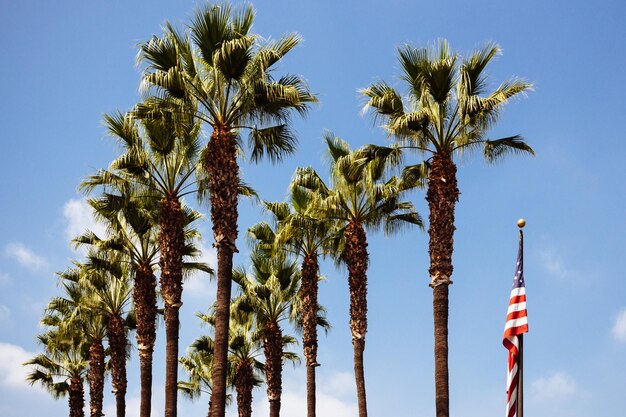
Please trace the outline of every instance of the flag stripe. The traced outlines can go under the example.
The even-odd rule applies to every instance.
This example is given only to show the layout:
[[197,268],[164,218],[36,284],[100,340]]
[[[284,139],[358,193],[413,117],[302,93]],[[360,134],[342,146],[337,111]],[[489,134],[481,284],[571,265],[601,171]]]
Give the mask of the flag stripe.
[[512,312],[515,311],[526,311],[526,302],[521,302],[523,303],[514,304],[509,306],[507,312],[507,314]]
[[510,312],[509,313],[507,316],[507,321],[509,320],[513,320],[525,317],[527,317],[527,313],[526,309],[520,310],[518,308],[518,310]]

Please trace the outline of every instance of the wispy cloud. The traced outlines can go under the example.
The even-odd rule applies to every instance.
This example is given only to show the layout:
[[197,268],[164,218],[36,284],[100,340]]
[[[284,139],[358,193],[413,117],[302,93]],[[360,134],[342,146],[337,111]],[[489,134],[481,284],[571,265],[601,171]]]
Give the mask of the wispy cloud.
[[626,308],[624,308],[618,314],[615,320],[614,324],[612,328],[612,334],[615,339],[620,342],[626,343]]
[[539,400],[544,400],[557,401],[566,399],[578,393],[578,387],[575,379],[571,376],[563,372],[553,372],[548,375],[532,381],[531,388],[534,396]]
[[64,204],[63,215],[66,222],[65,236],[69,241],[88,230],[92,231],[101,237],[104,237],[106,233],[106,228],[102,224],[97,222],[94,217],[92,208],[87,203],[84,199],[71,199]]
[[11,311],[10,310],[7,306],[0,304],[0,322],[2,322],[9,319],[11,315]]
[[23,363],[33,357],[35,355],[27,351],[21,347],[16,345],[0,342],[0,386],[12,388],[28,388],[29,386],[25,379],[29,371],[26,367],[22,366]]
[[0,273],[0,285],[8,283],[10,279],[9,280],[9,275],[5,273]]
[[5,255],[17,261],[21,265],[34,271],[40,270],[46,267],[48,263],[44,258],[38,255],[21,243],[17,242],[6,244],[5,251]]
[[562,257],[553,250],[548,249],[541,252],[540,257],[543,265],[547,272],[554,277],[559,279],[563,279],[567,278],[570,274],[570,272],[562,258]]

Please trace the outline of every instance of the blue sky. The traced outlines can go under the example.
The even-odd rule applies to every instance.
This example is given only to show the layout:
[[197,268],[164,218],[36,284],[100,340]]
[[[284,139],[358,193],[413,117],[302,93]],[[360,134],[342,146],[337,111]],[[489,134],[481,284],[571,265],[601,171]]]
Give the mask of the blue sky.
[[[493,1],[387,1],[256,1],[255,31],[266,38],[297,31],[305,40],[281,65],[282,70],[303,74],[320,100],[307,119],[295,121],[301,142],[297,154],[280,165],[251,166],[242,160],[242,175],[267,199],[283,199],[294,168],[308,164],[324,172],[322,133],[327,128],[356,146],[387,141],[383,132],[362,114],[358,90],[381,78],[397,84],[396,47],[408,43],[421,47],[444,36],[461,53],[495,40],[505,52],[488,68],[494,85],[513,75],[535,82],[535,91],[507,106],[492,136],[522,134],[537,152],[536,158],[512,158],[492,167],[475,157],[459,161],[460,201],[457,208],[453,284],[450,297],[450,382],[452,414],[463,417],[496,416],[504,414],[506,351],[500,344],[517,249],[517,217],[527,218],[525,262],[530,328],[526,341],[526,410],[536,417],[558,416],[620,415],[626,360],[625,170],[622,163],[626,143],[621,125],[626,107],[626,85],[622,81],[626,58],[626,6],[620,1],[528,1],[521,3]],[[63,270],[77,254],[68,246],[69,237],[94,224],[76,188],[82,178],[110,162],[117,152],[101,123],[103,113],[129,109],[138,99],[139,70],[135,66],[136,44],[159,32],[165,18],[180,27],[192,13],[198,1],[70,2],[29,1],[0,3],[3,18],[0,75],[2,82],[0,176],[0,356],[0,416],[66,415],[67,405],[24,383],[20,363],[39,350],[34,340],[43,306],[58,292],[54,272]],[[430,416],[434,414],[432,293],[428,285],[427,235],[416,230],[391,238],[370,234],[369,317],[365,364],[370,415]],[[319,414],[340,417],[357,415],[353,380],[346,272],[325,263],[319,299],[328,308],[333,330],[320,340]],[[193,315],[214,302],[214,284],[201,277],[186,283],[182,313],[181,350],[203,331]],[[304,415],[304,367],[286,368],[282,415],[288,417]],[[155,366],[155,416],[163,410],[163,340],[160,336]],[[138,360],[131,358],[128,415],[138,416]],[[242,202],[239,233],[260,219],[259,209]],[[195,403],[180,400],[181,415],[206,415],[206,397]],[[206,220],[198,225],[205,235],[206,261],[215,262],[210,247],[210,223]],[[255,392],[255,416],[268,411],[263,389]],[[422,215],[427,216],[423,192],[411,196]],[[106,391],[107,415],[113,415],[113,401]],[[234,262],[245,263],[244,252]]]

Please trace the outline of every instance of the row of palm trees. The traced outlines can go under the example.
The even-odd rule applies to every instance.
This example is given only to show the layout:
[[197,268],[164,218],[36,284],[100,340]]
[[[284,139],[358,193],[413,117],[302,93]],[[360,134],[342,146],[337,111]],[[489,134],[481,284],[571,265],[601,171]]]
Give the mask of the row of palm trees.
[[[146,98],[131,111],[104,117],[109,130],[121,145],[122,153],[109,167],[87,178],[81,186],[86,192],[101,191],[101,196],[89,200],[97,216],[107,225],[108,236],[102,238],[89,231],[74,241],[89,248],[87,262],[79,265],[72,286],[111,289],[121,276],[132,278],[133,320],[116,321],[105,315],[98,346],[94,346],[93,373],[89,354],[78,374],[66,377],[68,381],[90,372],[92,416],[101,415],[101,398],[98,393],[103,358],[102,341],[108,340],[119,417],[124,415],[125,374],[120,370],[127,344],[108,333],[134,321],[141,369],[141,417],[151,415],[152,360],[157,313],[157,271],[166,333],[165,416],[176,417],[178,386],[193,395],[210,390],[209,417],[224,417],[229,384],[235,387],[240,415],[251,415],[251,389],[265,376],[271,417],[280,415],[281,376],[285,345],[293,340],[284,335],[280,322],[289,318],[300,329],[307,376],[307,417],[315,417],[318,325],[327,326],[317,295],[320,257],[328,256],[347,266],[350,295],[350,317],[359,417],[367,416],[363,357],[367,327],[367,236],[382,227],[390,234],[409,224],[422,227],[422,220],[405,195],[412,189],[426,187],[429,216],[430,285],[433,289],[436,407],[437,417],[449,416],[448,367],[448,293],[451,282],[455,206],[459,196],[455,159],[480,148],[489,162],[511,153],[534,153],[519,135],[493,140],[486,136],[506,101],[531,89],[531,84],[515,78],[488,92],[484,68],[501,50],[492,43],[464,57],[453,51],[445,40],[430,48],[401,47],[398,51],[402,81],[408,89],[402,94],[382,80],[362,90],[368,110],[396,142],[389,147],[370,145],[355,150],[329,132],[324,137],[331,163],[329,182],[310,167],[296,169],[287,202],[263,202],[273,220],[254,225],[247,231],[253,243],[251,272],[232,267],[238,234],[238,197],[255,193],[239,179],[238,155],[244,153],[241,134],[247,130],[250,159],[256,162],[267,156],[273,163],[296,151],[296,138],[289,125],[293,112],[304,115],[316,99],[299,75],[275,76],[274,65],[301,41],[292,34],[267,43],[251,32],[255,12],[250,5],[237,10],[224,3],[200,8],[184,32],[166,23],[162,34],[140,45],[140,60],[144,65],[142,85]],[[209,203],[217,258],[217,290],[215,306],[202,319],[213,327],[213,335],[198,339],[186,357],[179,359],[191,378],[182,384],[178,380],[178,332],[184,273],[196,269],[213,274],[209,266],[193,261],[198,233],[192,227],[199,214],[184,204],[184,197],[193,193]],[[92,307],[61,312],[51,303],[45,314],[59,320],[46,322],[51,330],[40,337],[51,362],[92,350],[87,341],[69,334],[64,323]],[[31,380],[42,381],[55,392],[63,392],[55,381],[36,360]],[[403,164],[411,151],[427,158],[415,164]],[[76,386],[74,395],[70,389],[70,405],[78,405],[84,396]],[[233,280],[239,287],[238,297],[231,297]],[[210,138],[204,145],[200,142],[205,127]],[[258,361],[262,346],[266,363]]]

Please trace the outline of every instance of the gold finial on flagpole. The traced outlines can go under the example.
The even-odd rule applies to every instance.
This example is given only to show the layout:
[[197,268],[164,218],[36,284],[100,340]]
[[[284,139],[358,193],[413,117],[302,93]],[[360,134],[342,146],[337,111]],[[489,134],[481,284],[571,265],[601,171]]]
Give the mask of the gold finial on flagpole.
[[526,223],[525,219],[521,218],[517,221],[517,225],[521,230],[526,224]]

